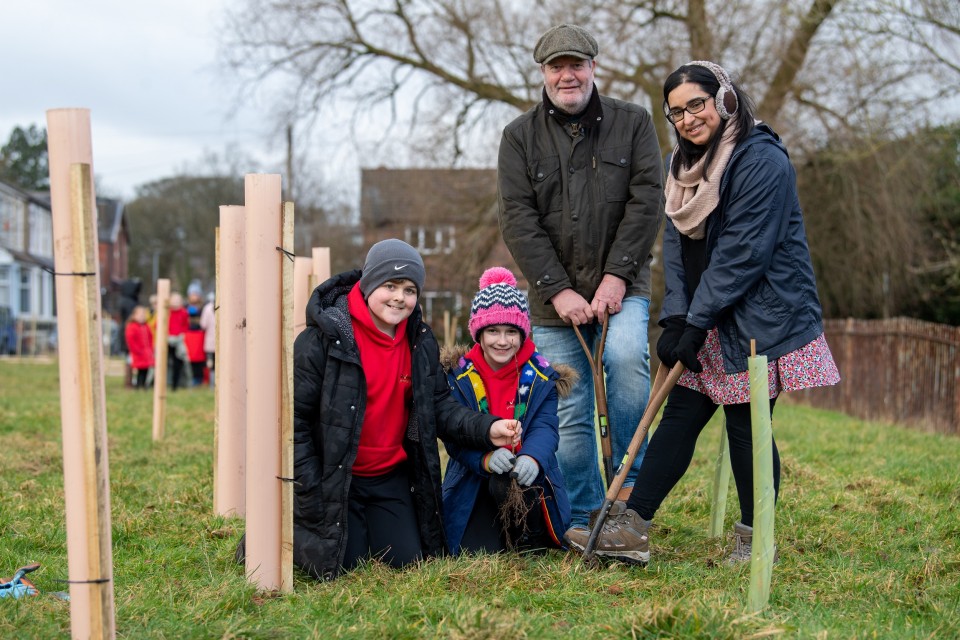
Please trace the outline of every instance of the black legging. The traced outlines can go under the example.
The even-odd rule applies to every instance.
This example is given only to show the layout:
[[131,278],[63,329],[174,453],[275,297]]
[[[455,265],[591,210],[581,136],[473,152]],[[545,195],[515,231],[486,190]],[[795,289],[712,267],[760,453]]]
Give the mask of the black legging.
[[499,506],[507,500],[512,481],[508,474],[492,474],[487,481],[482,484],[461,541],[461,551],[471,553],[497,553],[508,549],[506,536],[509,535],[514,548],[520,551],[531,551],[554,546],[550,540],[542,510],[543,492],[542,486],[535,484],[521,489],[527,514],[522,525],[512,525],[504,532]]
[[422,558],[422,548],[418,521],[413,501],[407,467],[402,465],[396,469],[384,475],[372,477],[353,476],[349,492],[346,547],[343,568],[350,571],[361,559],[376,558],[394,567],[399,568]]
[[176,347],[170,346],[168,349],[168,362],[170,363],[171,377],[171,389],[175,390],[185,385],[182,382],[184,370],[184,361],[178,357]]
[[[718,407],[706,395],[678,385],[671,391],[661,420],[649,443],[632,492],[627,504],[644,519],[651,520],[665,498],[685,473],[692,459],[699,435]],[[741,510],[741,522],[749,527],[753,525],[753,461],[750,404],[724,405],[731,463]],[[779,491],[780,477],[780,459],[774,439],[772,443],[775,500]],[[771,417],[776,402],[775,398],[770,400]]]

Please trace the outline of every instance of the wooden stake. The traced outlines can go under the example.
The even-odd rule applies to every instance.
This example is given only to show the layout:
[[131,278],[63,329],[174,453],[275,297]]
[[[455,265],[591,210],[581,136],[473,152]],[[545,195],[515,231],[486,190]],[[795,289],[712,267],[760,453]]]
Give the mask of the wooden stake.
[[[54,109],[47,111],[48,153],[56,280],[59,373],[62,432],[65,518],[66,522],[71,636],[75,638],[115,638],[111,537],[108,450],[106,445],[105,396],[103,387],[99,277],[96,243],[90,234],[96,227],[96,211],[92,177],[92,150],[89,109]],[[87,219],[77,223],[84,232],[77,238],[73,213]],[[80,296],[86,301],[84,310],[75,306]],[[86,165],[85,169],[72,167],[78,163]],[[77,333],[82,325],[84,334]]]
[[449,310],[443,310],[443,345],[446,347],[452,347],[454,343],[454,338],[452,334],[453,329],[451,322],[451,315]]
[[768,366],[767,356],[756,356],[755,341],[751,340],[751,356],[748,361],[750,388],[751,421],[753,454],[754,515],[752,539],[750,585],[748,600],[748,611],[757,612],[766,607],[769,601],[775,548],[774,541],[774,514],[775,502],[773,476],[771,416],[770,412]]
[[306,307],[313,290],[310,286],[310,279],[313,262],[311,258],[301,257],[296,257],[294,264],[294,277],[293,324],[293,335],[295,339],[306,327]]
[[170,279],[158,279],[156,291],[157,298],[156,315],[154,395],[152,440],[157,443],[163,439],[165,430],[165,416],[167,389],[169,316]]
[[[280,354],[281,358],[281,427],[280,432],[281,476],[284,480],[281,485],[281,573],[280,592],[293,593],[293,481],[294,475],[293,452],[293,353],[294,327],[294,260],[284,253],[281,258],[282,288],[282,309]],[[282,247],[292,253],[294,242],[294,202],[284,202],[282,212]]]
[[94,232],[95,214],[91,208],[92,194],[92,180],[89,164],[71,164],[70,170],[74,249],[72,267],[75,274],[85,273],[93,275],[80,278],[74,289],[75,320],[77,324],[79,367],[78,372],[79,412],[82,429],[87,549],[89,560],[92,599],[96,604],[91,611],[91,637],[106,637],[105,630],[110,629],[109,636],[113,636],[113,601],[109,487],[107,464],[106,419],[102,358],[103,350],[100,317],[99,285],[96,278],[98,249]]
[[713,496],[708,536],[712,538],[720,537],[723,533],[727,499],[731,472],[731,464],[725,422],[721,427],[719,449],[715,464],[714,477]]

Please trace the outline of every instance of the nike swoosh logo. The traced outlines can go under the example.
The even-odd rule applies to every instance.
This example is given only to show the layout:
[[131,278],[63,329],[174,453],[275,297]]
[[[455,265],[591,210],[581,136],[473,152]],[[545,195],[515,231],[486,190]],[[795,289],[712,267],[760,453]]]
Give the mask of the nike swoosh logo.
[[409,265],[403,265],[396,265],[394,266],[394,270],[400,270]]

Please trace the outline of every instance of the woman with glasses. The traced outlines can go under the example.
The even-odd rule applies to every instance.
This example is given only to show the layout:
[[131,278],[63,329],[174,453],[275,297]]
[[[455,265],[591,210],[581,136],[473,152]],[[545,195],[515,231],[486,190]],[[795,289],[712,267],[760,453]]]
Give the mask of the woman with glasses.
[[[669,396],[662,420],[651,440],[628,502],[615,504],[597,546],[597,554],[630,562],[645,562],[650,558],[647,532],[656,511],[690,465],[698,435],[719,406],[723,406],[732,466],[742,513],[734,528],[736,546],[726,560],[731,563],[749,560],[752,538],[753,508],[753,476],[748,367],[751,340],[755,340],[757,354],[768,356],[770,410],[780,392],[836,384],[840,377],[823,333],[821,311],[796,188],[795,172],[782,141],[768,125],[755,120],[753,103],[718,64],[696,60],[680,67],[667,78],[664,87],[664,113],[675,128],[677,144],[671,156],[665,190],[667,219],[663,246],[665,293],[659,323],[664,329],[656,347],[659,358],[669,367],[680,361],[686,369]],[[779,491],[780,470],[779,453],[773,442],[774,491]]]

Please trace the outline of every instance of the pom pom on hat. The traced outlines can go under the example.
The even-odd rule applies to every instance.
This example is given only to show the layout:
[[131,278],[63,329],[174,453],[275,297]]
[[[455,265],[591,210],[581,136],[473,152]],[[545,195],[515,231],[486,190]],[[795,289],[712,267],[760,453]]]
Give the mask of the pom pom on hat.
[[480,290],[495,284],[507,284],[505,285],[516,287],[517,283],[516,279],[512,273],[508,269],[501,267],[493,267],[486,270],[480,278],[479,283]]
[[505,324],[517,327],[521,332],[523,341],[529,335],[531,328],[528,304],[525,295],[516,288],[517,281],[511,271],[502,267],[492,267],[483,273],[479,281],[480,289],[473,300],[468,327],[471,336],[477,342],[479,334],[484,328],[492,325]]

